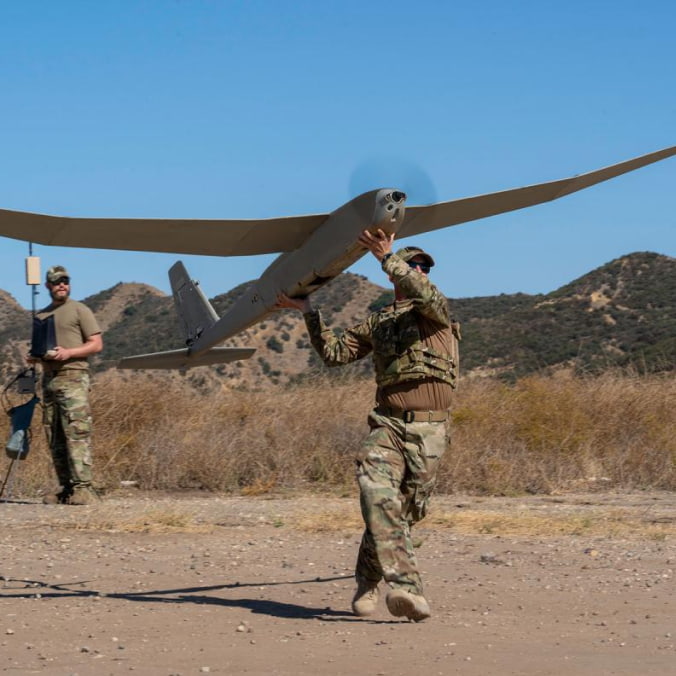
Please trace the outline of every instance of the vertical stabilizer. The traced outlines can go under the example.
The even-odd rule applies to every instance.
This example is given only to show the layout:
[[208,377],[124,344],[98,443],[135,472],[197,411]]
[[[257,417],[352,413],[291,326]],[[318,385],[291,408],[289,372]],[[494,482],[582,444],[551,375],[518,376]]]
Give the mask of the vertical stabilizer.
[[201,334],[218,321],[218,316],[196,281],[190,279],[186,269],[182,262],[178,261],[169,269],[169,277],[175,304],[182,327],[186,345],[190,346]]
[[248,359],[255,353],[255,348],[229,347],[214,347],[203,351],[197,355],[192,353],[191,346],[198,338],[218,321],[219,317],[200,288],[197,281],[191,280],[182,262],[178,261],[169,269],[169,278],[177,311],[183,331],[186,347],[181,349],[125,357],[118,362],[117,367],[121,369],[179,369],[183,371],[193,367],[228,363]]

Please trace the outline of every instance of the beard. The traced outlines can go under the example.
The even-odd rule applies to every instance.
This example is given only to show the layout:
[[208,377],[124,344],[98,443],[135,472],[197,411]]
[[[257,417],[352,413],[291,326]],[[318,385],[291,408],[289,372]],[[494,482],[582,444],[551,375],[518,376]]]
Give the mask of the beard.
[[69,298],[70,294],[70,289],[61,290],[59,289],[50,289],[50,295],[53,301],[58,302],[65,302]]

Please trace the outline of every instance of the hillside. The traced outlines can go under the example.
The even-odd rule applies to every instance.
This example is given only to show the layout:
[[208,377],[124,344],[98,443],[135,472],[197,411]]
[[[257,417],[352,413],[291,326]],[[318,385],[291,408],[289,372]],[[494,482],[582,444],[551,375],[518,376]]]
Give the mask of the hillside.
[[673,371],[676,361],[676,259],[652,253],[635,253],[615,260],[546,295],[529,296],[524,294],[454,300],[453,305],[464,326],[463,361],[465,369],[517,376],[552,368],[572,367],[576,370],[597,372],[612,367],[634,366],[640,371]]
[[[564,368],[594,372],[613,367],[635,365],[639,371],[672,371],[676,362],[676,259],[652,253],[634,253],[617,259],[546,295],[515,294],[450,300],[452,312],[463,326],[462,369],[464,376],[498,376],[513,379],[533,372]],[[248,361],[191,370],[187,375],[154,373],[153,378],[186,378],[199,389],[222,387],[252,389],[309,378],[319,369],[324,370],[308,342],[301,316],[288,310],[273,315],[224,344],[258,348],[256,354]],[[181,338],[171,298],[144,284],[119,284],[84,300],[95,312],[105,332],[105,351],[94,363],[95,370],[109,369],[122,356],[181,347]],[[349,326],[391,299],[391,292],[353,273],[345,273],[314,295],[314,304],[321,307],[330,326]],[[15,370],[28,341],[30,317],[9,294],[0,291],[0,368]],[[222,315],[247,284],[211,299],[218,313]],[[350,368],[351,373],[370,374],[370,359]],[[138,377],[133,373],[120,373],[119,378]],[[346,370],[334,370],[335,377],[342,377]]]
[[11,295],[0,289],[0,374],[4,376],[9,368],[16,369],[21,363],[23,356],[27,351],[29,346],[31,330],[31,321],[30,316]]

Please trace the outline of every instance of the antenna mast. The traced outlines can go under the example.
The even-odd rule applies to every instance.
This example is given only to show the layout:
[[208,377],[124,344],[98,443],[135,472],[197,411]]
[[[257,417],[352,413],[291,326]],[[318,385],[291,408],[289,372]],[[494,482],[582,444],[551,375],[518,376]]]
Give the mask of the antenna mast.
[[26,283],[32,286],[31,297],[32,316],[35,317],[36,311],[36,298],[39,292],[36,287],[40,284],[40,261],[39,257],[33,256],[33,243],[29,241],[29,254],[26,260]]

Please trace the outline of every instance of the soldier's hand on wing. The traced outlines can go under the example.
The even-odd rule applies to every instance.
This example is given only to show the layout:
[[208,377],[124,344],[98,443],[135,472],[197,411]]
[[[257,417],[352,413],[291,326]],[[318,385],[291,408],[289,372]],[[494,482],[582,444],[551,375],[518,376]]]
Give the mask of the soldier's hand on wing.
[[275,304],[275,309],[296,309],[303,313],[311,312],[312,308],[309,298],[291,298],[281,291],[277,296],[277,300]]
[[392,252],[392,246],[394,239],[394,234],[388,235],[382,229],[378,229],[374,235],[365,229],[359,237],[359,242],[375,256],[381,262],[384,256]]

